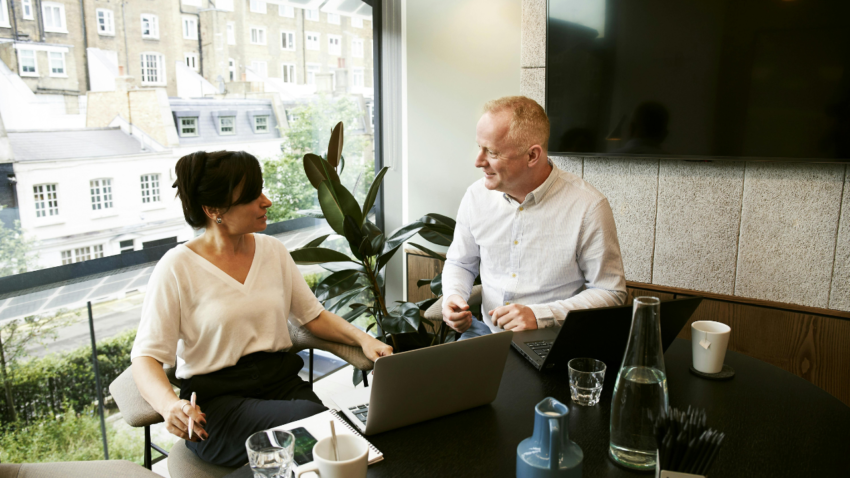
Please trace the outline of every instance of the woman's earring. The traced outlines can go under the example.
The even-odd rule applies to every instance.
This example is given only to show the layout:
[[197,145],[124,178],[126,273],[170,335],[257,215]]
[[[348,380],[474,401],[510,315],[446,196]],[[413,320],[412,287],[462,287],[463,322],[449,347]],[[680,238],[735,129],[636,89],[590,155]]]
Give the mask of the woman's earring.
[[222,222],[222,221],[221,217],[217,217],[216,222],[217,224],[221,224]]

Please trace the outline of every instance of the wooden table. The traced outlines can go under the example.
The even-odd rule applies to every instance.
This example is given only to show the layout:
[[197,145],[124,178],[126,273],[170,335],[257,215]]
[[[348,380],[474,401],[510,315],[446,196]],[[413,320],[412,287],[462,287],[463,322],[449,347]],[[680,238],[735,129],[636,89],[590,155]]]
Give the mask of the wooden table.
[[[819,477],[850,476],[850,407],[805,380],[771,365],[735,352],[728,352],[725,361],[735,369],[737,375],[729,382],[713,382],[690,374],[691,342],[677,339],[665,355],[671,406],[682,408],[691,405],[707,409],[709,426],[726,433],[727,438],[709,473],[712,477]],[[385,454],[385,460],[369,467],[369,477],[456,477],[515,476],[517,443],[533,433],[533,406],[545,397],[551,396],[569,405],[570,436],[584,451],[583,477],[649,476],[617,467],[607,457],[611,399],[616,371],[609,369],[600,404],[593,407],[581,407],[570,402],[567,372],[540,373],[512,349],[509,354],[497,399],[489,405],[369,437],[370,441]]]

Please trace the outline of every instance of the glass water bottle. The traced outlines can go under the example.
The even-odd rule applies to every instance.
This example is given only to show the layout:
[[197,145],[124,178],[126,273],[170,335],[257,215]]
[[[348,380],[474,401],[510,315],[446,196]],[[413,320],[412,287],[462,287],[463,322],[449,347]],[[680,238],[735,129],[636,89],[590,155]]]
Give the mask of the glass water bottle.
[[653,428],[656,419],[668,406],[668,395],[660,327],[660,300],[654,297],[636,297],[633,304],[633,316],[630,334],[622,364],[618,374],[612,401],[610,433],[609,455],[617,463],[632,469],[646,470],[655,468],[657,446]]

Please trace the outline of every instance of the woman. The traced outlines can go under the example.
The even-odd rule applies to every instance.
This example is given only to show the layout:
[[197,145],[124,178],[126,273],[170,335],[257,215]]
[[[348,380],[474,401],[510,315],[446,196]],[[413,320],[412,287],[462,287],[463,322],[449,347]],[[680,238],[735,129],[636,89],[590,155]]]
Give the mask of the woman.
[[[206,462],[226,466],[240,466],[247,461],[244,444],[249,434],[319,413],[325,409],[311,387],[296,375],[304,364],[299,356],[284,351],[292,346],[286,319],[303,326],[320,338],[361,347],[370,361],[391,354],[393,349],[324,309],[308,287],[283,243],[271,237],[254,233],[266,229],[266,211],[272,204],[262,192],[262,173],[257,159],[244,152],[220,152],[211,153],[199,152],[180,158],[176,167],[178,193],[186,221],[195,229],[206,228],[202,235],[169,251],[158,263],[149,281],[137,337],[131,354],[133,377],[143,397],[165,420],[168,432],[187,440],[186,445]],[[181,385],[179,399],[164,374],[163,365],[174,366]],[[194,436],[188,437],[188,419],[194,419]],[[192,407],[188,399],[196,391],[197,407]]]

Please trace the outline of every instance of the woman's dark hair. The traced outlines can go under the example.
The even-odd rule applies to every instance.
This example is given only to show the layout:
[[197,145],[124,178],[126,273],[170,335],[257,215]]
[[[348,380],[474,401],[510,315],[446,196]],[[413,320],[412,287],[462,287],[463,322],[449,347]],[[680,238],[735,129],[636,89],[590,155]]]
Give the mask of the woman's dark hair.
[[[177,181],[172,185],[178,189],[177,194],[181,201],[185,219],[193,228],[198,229],[206,226],[207,218],[202,206],[217,208],[225,212],[234,205],[245,204],[254,200],[261,195],[263,182],[262,173],[258,160],[250,154],[243,151],[233,152],[229,151],[207,152],[199,151],[180,158],[176,165]],[[244,183],[239,197],[234,201],[233,193],[240,183]]]

